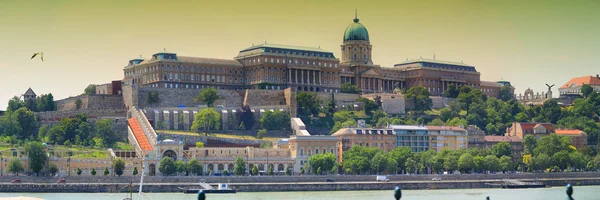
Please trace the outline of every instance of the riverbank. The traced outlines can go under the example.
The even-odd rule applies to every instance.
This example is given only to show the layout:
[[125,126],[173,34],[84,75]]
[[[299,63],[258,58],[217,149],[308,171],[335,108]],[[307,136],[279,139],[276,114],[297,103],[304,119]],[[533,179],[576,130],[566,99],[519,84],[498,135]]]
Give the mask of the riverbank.
[[[426,181],[401,181],[379,182],[372,181],[366,182],[293,182],[267,183],[229,183],[229,187],[239,192],[271,192],[294,191],[344,191],[367,190],[391,190],[397,186],[407,189],[462,189],[485,188],[498,188],[492,185],[502,183],[504,179],[490,179],[488,180],[448,180],[434,181],[430,180]],[[31,192],[54,193],[128,193],[131,187],[133,192],[137,192],[139,185],[135,182],[130,187],[129,183],[65,183],[61,184],[53,183],[0,183],[0,191],[5,192]],[[591,178],[565,178],[531,179],[517,179],[521,181],[535,181],[542,182],[548,186],[563,186],[567,184],[571,184],[577,186],[600,185],[600,177],[595,177]],[[182,192],[181,188],[192,187],[198,187],[198,183],[145,183],[142,190],[146,193],[177,192]],[[211,185],[216,188],[216,183]]]

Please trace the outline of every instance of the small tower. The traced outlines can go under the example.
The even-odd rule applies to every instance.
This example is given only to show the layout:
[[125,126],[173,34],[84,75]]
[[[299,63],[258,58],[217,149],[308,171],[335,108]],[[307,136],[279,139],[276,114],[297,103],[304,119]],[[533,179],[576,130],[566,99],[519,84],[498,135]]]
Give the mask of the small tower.
[[24,100],[24,101],[35,100],[36,100],[37,95],[35,93],[31,88],[27,88],[29,89],[23,94]]
[[367,64],[372,65],[371,55],[371,51],[372,47],[369,40],[369,35],[366,27],[362,25],[359,21],[358,17],[355,15],[353,22],[346,29],[344,33],[343,42],[341,46],[342,54],[341,63],[363,64]]

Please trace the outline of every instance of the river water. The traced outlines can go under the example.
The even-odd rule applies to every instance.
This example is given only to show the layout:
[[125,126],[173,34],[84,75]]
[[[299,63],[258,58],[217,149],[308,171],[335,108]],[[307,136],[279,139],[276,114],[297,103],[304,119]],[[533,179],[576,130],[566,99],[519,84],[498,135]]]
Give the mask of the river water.
[[[402,200],[485,200],[488,195],[491,200],[562,200],[567,199],[565,191],[565,187],[554,187],[552,188],[522,189],[467,189],[437,190],[406,190],[402,192],[403,196]],[[393,191],[335,191],[331,192],[272,192],[250,193],[224,194],[211,194],[207,195],[207,200],[316,200],[330,200],[334,199],[345,200],[363,200],[367,199],[378,200],[393,199]],[[41,198],[49,200],[119,200],[129,195],[122,193],[28,193],[0,193],[0,197],[11,197],[24,196]],[[574,193],[573,198],[577,200],[600,200],[600,186],[579,186],[574,188]],[[149,200],[193,200],[197,199],[197,195],[193,194],[171,193],[145,193],[142,199]]]

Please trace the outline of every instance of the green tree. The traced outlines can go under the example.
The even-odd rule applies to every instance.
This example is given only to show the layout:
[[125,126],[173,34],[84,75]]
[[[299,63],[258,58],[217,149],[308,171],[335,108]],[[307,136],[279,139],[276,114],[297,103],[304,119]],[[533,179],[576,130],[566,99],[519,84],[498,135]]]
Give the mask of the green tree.
[[110,174],[110,172],[106,166],[103,172],[103,175],[106,176]]
[[39,173],[43,168],[45,164],[47,159],[45,151],[41,143],[39,142],[31,142],[26,145],[26,146],[25,150],[29,158],[29,167],[32,171],[33,172],[39,175]]
[[[328,173],[330,169],[332,169],[336,164],[336,160],[337,160],[334,154],[328,152],[324,154],[315,154],[308,158],[309,165],[311,169],[318,169],[320,168],[326,170],[321,172],[325,173]],[[320,173],[316,173],[319,174],[320,176]]]
[[550,134],[549,136],[545,136],[540,138],[537,142],[537,146],[534,150],[534,155],[538,155],[543,153],[549,156],[549,157],[553,157],[555,153],[559,152],[560,151],[565,151],[569,152],[573,150],[569,147],[570,145],[570,138],[567,136],[563,136],[555,134]]
[[206,104],[210,107],[212,107],[215,100],[216,101],[218,99],[217,92],[217,90],[213,88],[206,88],[208,89],[203,89],[196,97],[194,100],[196,102],[201,102]]
[[405,163],[405,168],[407,173],[416,173],[417,169],[417,165],[418,165],[416,161],[412,158],[407,158],[407,159]]
[[82,170],[79,168],[78,167],[76,172],[79,177],[82,173]]
[[118,157],[112,161],[112,165],[114,172],[117,176],[121,176],[123,174],[125,167],[125,162],[122,158]]
[[239,176],[241,176],[245,174],[246,172],[246,163],[243,158],[239,157],[237,157],[235,161],[234,168],[234,175]]
[[593,87],[588,84],[584,84],[581,88],[581,92],[584,97],[587,98],[588,98],[589,95],[594,91]]
[[499,158],[502,156],[512,156],[512,153],[510,144],[508,142],[502,141],[504,142],[500,142],[492,147],[492,152]]
[[450,98],[457,98],[460,92],[460,90],[453,84],[449,84],[447,89],[444,92],[444,96]]
[[138,174],[138,170],[137,167],[134,167],[132,174],[134,176],[136,176]]
[[92,176],[95,176],[97,173],[95,169],[96,168],[92,168],[91,173]]
[[260,120],[261,123],[263,128],[269,130],[286,130],[290,128],[290,117],[288,113],[282,111],[276,110],[274,111],[268,111],[263,114]]
[[305,172],[305,169],[303,168],[301,168],[300,173],[302,176]]
[[5,110],[8,112],[15,111],[23,107],[25,107],[25,102],[20,99],[20,98],[21,97],[15,96],[9,100],[7,109]]
[[569,154],[570,160],[569,166],[573,169],[577,169],[581,170],[585,168],[587,163],[586,159],[582,153],[578,152],[572,152]]
[[267,136],[267,130],[265,129],[261,129],[257,131],[257,135],[256,138],[258,139],[262,139]]
[[[388,157],[385,153],[381,152],[379,152],[372,158],[371,163],[371,167],[372,167],[371,171],[377,174],[379,174],[385,171],[390,167],[388,164]],[[397,163],[394,163],[394,167],[395,165]]]
[[489,155],[485,156],[486,169],[489,171],[499,171],[500,169],[499,158],[494,155]]
[[475,167],[474,158],[471,154],[467,153],[466,153],[464,154],[463,154],[459,157],[458,162],[459,169],[464,172],[472,172]]
[[568,166],[571,161],[570,159],[569,152],[565,150],[563,150],[556,153],[552,156],[552,160],[554,165],[557,166],[561,169],[567,169]]
[[82,103],[82,101],[79,97],[75,102],[76,109],[79,109],[77,110],[81,109]]
[[443,108],[441,109],[440,110],[440,116],[441,120],[446,121],[447,121],[459,115],[457,113],[453,111],[449,108]]
[[37,118],[33,112],[24,107],[16,110],[12,115],[15,119],[16,117],[16,122],[20,125],[20,129],[21,131],[18,136],[20,138],[26,138],[35,137],[38,132],[39,128],[39,123]]
[[523,143],[526,155],[527,154],[533,154],[534,152],[534,150],[537,146],[537,141],[535,137],[536,136],[530,135],[526,135],[524,139],[523,138]]
[[266,142],[261,142],[260,144],[260,148],[265,149],[273,148],[273,143],[269,141],[264,141]]
[[560,107],[555,99],[551,99],[546,101],[545,101],[542,107],[541,115],[544,119],[553,124],[556,124],[558,120],[562,118],[562,112],[560,108]]
[[343,83],[340,88],[341,92],[342,93],[359,94],[361,93],[361,90],[355,85],[351,83],[345,82],[347,83]]
[[146,100],[147,102],[151,107],[156,104],[160,103],[161,100],[159,95],[158,92],[154,91],[150,91],[152,92],[148,92]]
[[204,148],[205,146],[203,142],[196,142],[195,147],[198,148]]
[[352,126],[356,124],[356,122],[354,119],[355,115],[351,112],[346,110],[343,110],[336,112],[333,117],[334,125],[334,126],[330,132],[332,134],[344,127]]
[[57,166],[54,164],[50,164],[48,169],[50,174],[52,175],[50,176],[56,176],[59,170]]
[[186,164],[181,160],[179,160],[175,162],[174,163],[176,170],[177,174],[180,175],[185,173],[186,171]]
[[388,114],[386,113],[382,110],[376,110],[372,112],[372,117],[371,124],[373,125],[377,125],[380,120],[381,119],[383,118],[387,118]]
[[499,162],[500,170],[504,172],[511,171],[513,171],[514,170],[512,158],[508,156],[502,155],[504,156],[500,157]]
[[540,170],[545,170],[550,167],[551,167],[552,163],[551,164],[551,159],[547,154],[541,153],[535,157],[535,162],[534,160],[535,166],[534,168]]
[[444,123],[441,119],[437,118],[436,118],[427,124],[430,126],[443,126],[444,124]]
[[259,171],[258,172],[258,167],[255,165],[254,165],[251,171],[251,174],[254,176],[258,175]]
[[268,168],[268,175],[273,176],[274,174],[273,167],[271,164]]
[[8,164],[8,172],[15,173],[17,177],[18,175],[18,173],[24,171],[24,168],[21,162],[17,157],[13,157],[9,163]]
[[458,169],[458,158],[456,156],[452,155],[449,155],[444,158],[444,169],[448,171],[453,171]]
[[177,168],[173,160],[169,157],[162,157],[164,158],[160,161],[159,168],[159,173],[160,171],[163,175],[168,176],[174,175],[177,171]]
[[418,112],[422,112],[424,111],[431,110],[432,102],[433,101],[429,98],[430,94],[428,90],[424,87],[420,86],[415,86],[410,88],[407,92],[404,98],[411,99],[414,101],[414,110]]
[[217,129],[220,125],[220,119],[221,117],[219,113],[212,108],[204,108],[198,113],[197,113],[192,125],[191,129],[195,131],[199,130],[200,128],[204,128],[205,135],[208,135],[208,130],[211,128]]
[[501,87],[499,94],[500,95],[499,98],[504,101],[508,101],[514,99],[514,93],[513,95],[512,89],[510,85],[505,85]]
[[203,171],[203,167],[199,161],[198,161],[194,158],[192,158],[187,164],[187,169],[190,174],[193,174],[198,176],[202,175]]
[[324,109],[324,113],[325,112],[327,116],[333,116],[333,113],[334,115],[336,108],[336,106],[334,94],[332,91],[331,96],[331,97]]
[[113,129],[111,119],[101,119],[96,121],[96,126],[95,124],[96,130],[96,136],[102,139],[103,143],[104,143],[105,147],[113,147],[116,142],[118,137],[117,136]]
[[296,97],[297,99],[297,103],[298,115],[302,117],[302,116],[306,117],[311,116],[316,116],[319,114],[320,100],[317,96],[317,94],[313,92],[298,92]]
[[530,117],[525,113],[523,112],[518,113],[515,117],[515,121],[520,122],[526,122],[530,121]]
[[87,86],[84,90],[84,94],[87,95],[91,95],[96,94],[96,85],[91,84]]
[[287,168],[285,172],[286,175],[291,176],[292,175],[292,171],[291,168]]
[[485,158],[483,157],[484,156],[478,155],[474,157],[473,162],[474,160],[475,171],[480,172],[484,171],[486,168]]
[[365,98],[359,98],[355,101],[360,102],[362,102],[364,107],[365,113],[365,114],[370,115],[372,115],[373,112],[379,109],[379,105],[372,100]]

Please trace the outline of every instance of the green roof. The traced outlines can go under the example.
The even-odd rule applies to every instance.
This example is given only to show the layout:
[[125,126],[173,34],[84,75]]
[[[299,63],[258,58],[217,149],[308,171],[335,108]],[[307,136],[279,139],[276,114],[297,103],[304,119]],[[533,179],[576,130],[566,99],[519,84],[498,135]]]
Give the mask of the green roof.
[[357,18],[355,18],[353,23],[348,26],[345,31],[344,36],[344,41],[363,40],[369,41],[369,35],[367,29],[361,24]]
[[394,65],[396,66],[414,63],[423,63],[421,62],[433,63],[442,64],[460,66],[471,67],[475,67],[461,62],[457,62],[438,60],[428,59],[422,58],[418,58],[420,59],[407,60],[401,63]]
[[265,43],[265,44],[256,45],[242,50],[239,52],[243,52],[256,49],[273,48],[279,49],[294,50],[308,51],[326,53],[333,53],[319,48],[309,47],[305,47],[289,45],[273,44],[269,44]]

